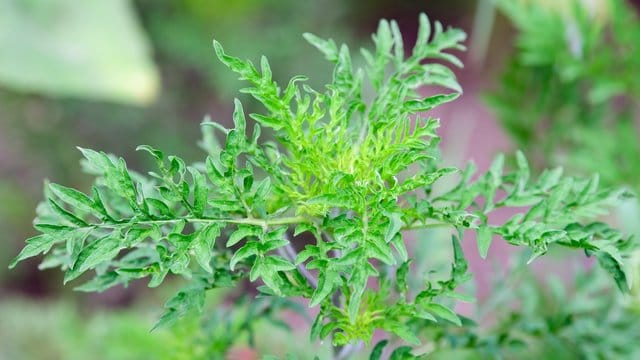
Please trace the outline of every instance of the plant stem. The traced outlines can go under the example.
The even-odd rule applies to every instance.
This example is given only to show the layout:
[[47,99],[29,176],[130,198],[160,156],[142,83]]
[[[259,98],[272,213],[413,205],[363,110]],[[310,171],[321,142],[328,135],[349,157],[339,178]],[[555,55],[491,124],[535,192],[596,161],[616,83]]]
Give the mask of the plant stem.
[[452,225],[448,223],[441,223],[437,222],[427,223],[421,221],[417,221],[415,222],[404,226],[400,229],[406,231],[411,230],[424,229],[433,228],[448,227],[452,227]]
[[117,228],[124,227],[128,225],[161,225],[177,223],[183,221],[191,223],[216,223],[223,222],[233,224],[244,224],[260,226],[265,228],[270,226],[296,224],[301,223],[308,219],[299,215],[294,217],[288,217],[269,219],[243,218],[232,219],[218,218],[191,218],[187,217],[174,219],[162,220],[133,221],[133,219],[129,219],[129,221],[110,224],[109,223],[93,224],[83,227],[78,227],[79,229],[86,228]]
[[[290,261],[295,262],[297,254],[294,248],[292,247],[290,242],[283,247],[277,249],[278,254],[284,257],[289,259]],[[307,280],[312,287],[316,289],[318,285],[318,280],[307,270],[303,263],[296,265],[297,269]],[[285,239],[289,240],[287,235],[285,233]]]
[[345,360],[352,356],[351,355],[357,351],[363,346],[363,343],[364,342],[360,341],[355,344],[350,344],[346,345],[342,348],[334,359],[337,360]]

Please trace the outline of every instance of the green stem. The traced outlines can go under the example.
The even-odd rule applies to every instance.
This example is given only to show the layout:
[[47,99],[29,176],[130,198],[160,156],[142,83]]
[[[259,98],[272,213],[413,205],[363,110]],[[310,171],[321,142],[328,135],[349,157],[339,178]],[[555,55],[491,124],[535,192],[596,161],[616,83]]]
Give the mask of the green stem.
[[225,222],[231,224],[244,224],[260,226],[265,228],[271,226],[296,224],[308,221],[308,219],[302,216],[297,216],[293,217],[288,217],[269,219],[243,218],[232,219],[218,218],[181,218],[165,220],[157,220],[135,221],[131,220],[127,222],[112,224],[105,223],[101,224],[93,224],[83,228],[115,228],[124,227],[130,225],[161,225],[177,223],[183,221],[191,223],[214,223]]
[[451,227],[452,225],[453,224],[436,222],[430,223],[425,223],[418,221],[415,222],[410,224],[405,225],[401,229],[401,230],[406,231],[422,229],[437,228],[447,227]]

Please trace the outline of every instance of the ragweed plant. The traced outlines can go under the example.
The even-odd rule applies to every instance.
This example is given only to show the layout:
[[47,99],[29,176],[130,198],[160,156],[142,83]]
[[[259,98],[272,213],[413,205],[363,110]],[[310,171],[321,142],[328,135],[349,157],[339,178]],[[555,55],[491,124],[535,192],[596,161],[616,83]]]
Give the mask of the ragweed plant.
[[[236,286],[245,279],[257,284],[261,296],[274,300],[280,297],[305,299],[318,312],[309,331],[312,340],[330,338],[338,358],[346,358],[360,340],[368,345],[377,329],[415,346],[430,339],[421,337],[414,320],[462,324],[450,302],[474,299],[455,290],[471,276],[460,243],[466,232],[477,232],[479,253],[485,257],[495,235],[514,245],[530,248],[531,260],[545,253],[550,246],[577,248],[597,257],[623,291],[628,289],[624,267],[625,251],[631,242],[619,232],[594,219],[627,193],[598,188],[598,176],[587,179],[563,177],[561,169],[549,170],[536,179],[531,178],[525,156],[518,154],[517,170],[504,171],[502,156],[498,156],[487,173],[475,175],[473,164],[463,171],[441,165],[439,154],[438,120],[427,115],[430,110],[461,96],[461,88],[448,65],[463,66],[450,51],[463,50],[464,32],[446,28],[421,14],[417,42],[411,50],[405,49],[397,23],[383,20],[373,37],[375,50],[362,50],[364,68],[354,68],[348,47],[307,33],[304,37],[334,64],[333,80],[321,91],[305,85],[306,77],[296,76],[283,88],[273,81],[268,59],[262,57],[259,70],[252,63],[226,54],[219,42],[213,42],[217,58],[249,85],[243,90],[264,105],[266,111],[249,115],[255,122],[250,132],[240,100],[236,100],[232,130],[208,121],[201,126],[224,137],[224,145],[218,147],[210,132],[205,143],[209,155],[201,162],[188,166],[182,159],[148,146],[139,146],[156,161],[156,169],[145,176],[129,170],[124,160],[95,150],[81,149],[87,169],[97,176],[89,194],[57,184],[49,184],[34,227],[41,233],[30,240],[11,266],[24,259],[46,253],[42,267],[61,267],[67,283],[90,271],[96,275],[78,288],[84,291],[98,291],[146,277],[150,287],[160,286],[169,274],[182,276],[188,281],[184,289],[168,301],[158,326],[169,324],[191,309],[201,309],[208,289]],[[434,227],[451,229],[453,254],[448,279],[422,279],[421,289],[409,289],[407,276],[411,271],[411,259],[405,243],[408,232]],[[489,223],[488,216],[493,210],[508,207],[518,213],[504,223]],[[400,345],[391,358],[409,358],[427,351]],[[458,184],[440,192],[433,185],[445,176]],[[442,91],[426,98],[417,91],[426,84]],[[387,339],[374,347],[371,358],[380,358]],[[265,129],[273,135],[268,138],[261,135]],[[313,239],[304,244],[301,234]]]

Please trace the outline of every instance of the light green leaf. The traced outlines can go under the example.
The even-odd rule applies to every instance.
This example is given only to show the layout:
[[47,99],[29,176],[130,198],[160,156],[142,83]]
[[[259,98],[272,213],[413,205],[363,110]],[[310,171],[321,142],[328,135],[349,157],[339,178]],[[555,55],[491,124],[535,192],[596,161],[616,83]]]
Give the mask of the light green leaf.
[[493,238],[493,233],[491,229],[488,225],[484,225],[479,227],[477,234],[477,244],[480,256],[484,259],[486,258],[487,254]]
[[281,271],[287,271],[294,270],[295,266],[285,259],[279,256],[271,255],[273,256],[266,256],[263,261],[263,265],[266,271],[274,272]]
[[399,255],[402,262],[406,262],[408,259],[408,253],[403,239],[401,235],[402,234],[398,234],[392,239],[391,243],[394,247]]
[[254,225],[242,224],[238,226],[238,229],[231,234],[227,242],[226,247],[230,247],[236,244],[243,239],[247,237],[254,236],[260,236],[263,232],[262,228]]
[[392,240],[394,236],[398,233],[404,224],[402,220],[402,213],[392,213],[387,215],[389,220],[389,224],[386,231],[384,240],[388,243]]
[[88,213],[92,213],[96,210],[94,202],[85,194],[81,192],[74,189],[62,186],[57,184],[52,183],[48,185],[50,189],[54,194],[72,207]]
[[331,268],[327,268],[319,274],[318,286],[312,295],[310,302],[309,307],[313,307],[317,305],[330,295],[337,284],[339,280],[339,273]]
[[[130,2],[126,0],[108,0],[81,2],[71,0],[41,1],[26,4],[21,0],[8,0],[0,2],[0,83],[16,90],[50,95],[112,101],[145,106],[154,99],[159,89],[159,74],[153,63],[149,45]],[[110,29],[103,32],[97,29]]]
[[95,240],[83,248],[78,257],[73,268],[68,270],[65,274],[64,282],[65,283],[74,279],[86,271],[106,261],[113,259],[121,249],[121,243],[119,239],[114,237],[111,235],[107,235]]
[[197,261],[202,268],[209,273],[213,273],[210,263],[212,255],[212,253],[216,238],[220,235],[222,225],[218,224],[209,224],[198,233],[192,244],[194,250],[194,254]]
[[189,171],[191,172],[194,183],[193,186],[193,209],[194,215],[198,217],[202,217],[207,203],[208,190],[205,177],[197,170],[193,168],[189,167]]
[[239,249],[235,252],[230,261],[230,268],[233,272],[237,263],[251,256],[257,255],[259,254],[258,247],[258,243],[254,241],[249,241]]
[[[393,322],[395,323],[387,324],[385,327],[387,330],[398,336],[408,343],[415,345],[420,345],[421,343],[419,339],[412,331],[409,327],[403,324],[397,323]],[[408,349],[411,350],[411,348]]]
[[83,227],[89,225],[85,221],[81,219],[77,216],[66,210],[60,205],[52,199],[48,197],[47,201],[51,209],[63,219],[77,226]]
[[410,113],[414,113],[427,111],[432,109],[443,104],[454,100],[461,95],[458,93],[452,93],[450,94],[442,94],[436,95],[420,100],[409,100],[404,103],[404,111]]
[[205,297],[206,296],[205,289],[199,287],[197,288],[186,289],[177,293],[176,295],[166,302],[165,307],[166,310],[159,320],[154,326],[151,331],[168,326],[191,311],[201,312],[204,305]]
[[304,33],[303,36],[308,42],[319,50],[325,55],[326,59],[332,62],[336,62],[338,59],[338,49],[334,41],[330,39],[331,40],[326,40],[322,39],[315,35],[310,33]]
[[56,242],[56,238],[55,237],[43,234],[41,235],[35,236],[26,240],[26,246],[22,250],[11,262],[9,266],[10,269],[15,267],[17,263],[28,258],[36,256],[43,253],[47,253]]
[[455,312],[448,308],[440,304],[434,303],[424,304],[423,307],[424,309],[441,318],[451,322],[461,327],[461,320]]

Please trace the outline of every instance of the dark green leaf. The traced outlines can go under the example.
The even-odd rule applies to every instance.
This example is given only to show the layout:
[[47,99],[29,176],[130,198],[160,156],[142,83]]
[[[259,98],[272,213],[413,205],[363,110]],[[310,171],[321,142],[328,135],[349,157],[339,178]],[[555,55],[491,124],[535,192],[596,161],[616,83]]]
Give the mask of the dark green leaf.
[[389,341],[386,339],[379,341],[374,347],[370,355],[369,360],[380,360],[383,352],[385,348]]

